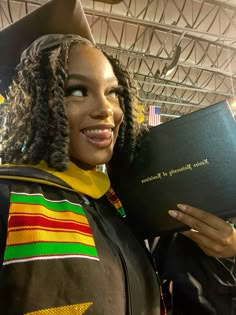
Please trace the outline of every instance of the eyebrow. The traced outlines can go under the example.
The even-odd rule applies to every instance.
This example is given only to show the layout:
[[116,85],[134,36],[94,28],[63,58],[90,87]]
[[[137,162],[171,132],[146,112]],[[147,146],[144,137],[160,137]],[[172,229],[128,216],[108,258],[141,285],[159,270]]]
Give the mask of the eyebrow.
[[[71,73],[73,74],[69,74],[67,79],[68,81],[71,80],[77,80],[88,81],[88,82],[92,80],[88,77],[88,76],[80,74],[75,74]],[[115,77],[108,78],[107,81],[110,82],[116,82],[114,81],[118,82],[117,78],[114,76]]]

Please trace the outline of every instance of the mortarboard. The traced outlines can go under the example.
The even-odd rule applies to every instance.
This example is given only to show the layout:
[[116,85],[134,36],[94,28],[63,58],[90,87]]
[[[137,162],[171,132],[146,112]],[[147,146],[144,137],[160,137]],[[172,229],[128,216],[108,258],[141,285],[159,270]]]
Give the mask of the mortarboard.
[[47,34],[76,34],[88,39],[89,40],[94,43],[94,39],[86,17],[81,4],[80,0],[52,0],[21,19],[0,31],[0,94],[4,95],[12,79],[16,65],[20,62],[21,53],[36,39],[41,36]]

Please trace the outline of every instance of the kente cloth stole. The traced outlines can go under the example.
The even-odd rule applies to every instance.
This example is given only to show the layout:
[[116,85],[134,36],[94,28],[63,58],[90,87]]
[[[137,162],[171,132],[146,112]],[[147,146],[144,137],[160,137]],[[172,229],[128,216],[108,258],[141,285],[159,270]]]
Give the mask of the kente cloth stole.
[[126,214],[124,209],[120,200],[113,189],[113,188],[110,187],[108,191],[106,192],[106,196],[109,201],[116,209],[119,214],[124,218],[126,217]]

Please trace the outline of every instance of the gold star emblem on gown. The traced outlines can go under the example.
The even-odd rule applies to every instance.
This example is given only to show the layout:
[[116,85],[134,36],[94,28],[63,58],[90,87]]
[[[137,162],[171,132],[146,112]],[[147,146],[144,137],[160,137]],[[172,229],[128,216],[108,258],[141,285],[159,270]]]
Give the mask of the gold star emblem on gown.
[[66,306],[61,307],[51,308],[34,312],[31,312],[24,315],[85,315],[85,313],[93,303],[91,302],[87,302],[89,303],[84,303]]

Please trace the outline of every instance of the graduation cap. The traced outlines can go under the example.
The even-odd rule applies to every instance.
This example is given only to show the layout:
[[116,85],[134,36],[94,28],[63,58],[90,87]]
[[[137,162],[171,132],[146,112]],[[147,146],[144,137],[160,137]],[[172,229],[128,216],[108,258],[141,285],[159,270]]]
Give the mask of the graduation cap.
[[34,40],[43,35],[48,34],[76,34],[88,39],[89,40],[94,43],[94,39],[86,17],[81,4],[80,0],[52,0],[16,22],[1,31],[0,32],[0,94],[4,95],[12,79],[15,68],[20,61],[21,55],[24,49],[28,47]]

